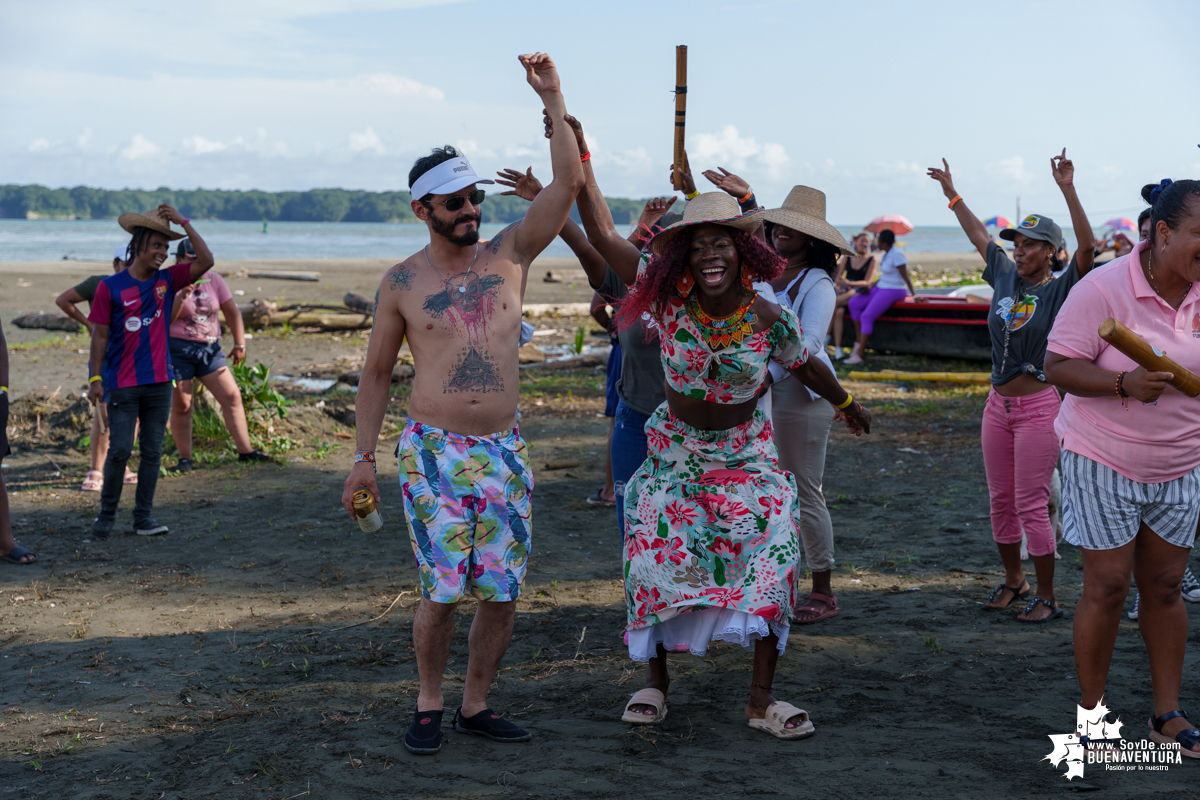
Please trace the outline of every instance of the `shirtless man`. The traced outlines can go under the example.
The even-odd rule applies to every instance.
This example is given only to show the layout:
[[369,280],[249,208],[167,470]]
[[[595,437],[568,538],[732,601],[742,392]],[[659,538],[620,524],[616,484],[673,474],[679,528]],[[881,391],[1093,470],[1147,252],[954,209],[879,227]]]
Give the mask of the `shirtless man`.
[[[441,749],[442,677],[453,637],[455,607],[468,592],[480,602],[468,637],[469,659],[462,702],[453,719],[456,730],[506,742],[527,741],[532,735],[490,711],[486,703],[490,684],[510,641],[517,599],[523,582],[531,540],[530,494],[532,481],[527,449],[514,424],[518,397],[518,346],[522,302],[530,263],[560,232],[583,181],[579,152],[569,125],[560,125],[549,138],[554,178],[531,205],[525,217],[486,241],[479,241],[481,182],[466,159],[448,145],[418,160],[409,175],[413,212],[430,227],[431,244],[385,273],[377,295],[377,311],[356,401],[357,460],[344,486],[343,504],[353,517],[352,493],[366,487],[378,502],[374,451],[389,398],[390,376],[406,335],[417,370],[407,420],[398,448],[404,509],[423,587],[413,633],[420,685],[415,716],[403,743],[412,753],[431,754]],[[519,56],[529,82],[552,119],[565,119],[566,111],[555,66],[546,54]]]

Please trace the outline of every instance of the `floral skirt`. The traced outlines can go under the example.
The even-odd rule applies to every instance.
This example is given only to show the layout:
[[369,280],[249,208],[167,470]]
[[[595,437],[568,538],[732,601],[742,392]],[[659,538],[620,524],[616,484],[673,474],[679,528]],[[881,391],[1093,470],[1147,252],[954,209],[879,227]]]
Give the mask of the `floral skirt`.
[[[624,571],[630,656],[640,661],[653,656],[657,644],[702,655],[710,640],[725,639],[750,647],[756,639],[775,633],[783,650],[796,599],[796,576],[800,551],[795,504],[796,490],[792,475],[779,469],[771,424],[759,409],[747,423],[724,431],[704,431],[691,427],[673,415],[665,403],[647,420],[648,457],[626,486]],[[697,612],[713,619],[680,619]]]

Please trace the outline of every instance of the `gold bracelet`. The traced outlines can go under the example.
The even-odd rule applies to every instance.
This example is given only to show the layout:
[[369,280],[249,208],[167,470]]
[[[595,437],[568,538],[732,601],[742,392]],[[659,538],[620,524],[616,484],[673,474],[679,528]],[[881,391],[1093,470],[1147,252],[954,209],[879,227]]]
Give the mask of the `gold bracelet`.
[[88,382],[90,387],[91,384],[102,380],[102,376],[98,375],[90,377]]
[[854,401],[853,396],[848,393],[847,398],[841,405],[835,406],[839,410],[843,410],[849,407]]

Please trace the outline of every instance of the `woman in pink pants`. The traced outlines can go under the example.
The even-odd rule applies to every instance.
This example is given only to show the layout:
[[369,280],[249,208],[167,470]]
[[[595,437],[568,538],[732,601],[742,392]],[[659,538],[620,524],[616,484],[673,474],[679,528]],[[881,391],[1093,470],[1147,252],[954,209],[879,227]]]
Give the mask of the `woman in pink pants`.
[[1021,565],[1020,549],[1023,532],[1036,570],[1036,591],[1017,619],[1026,622],[1043,622],[1063,616],[1054,595],[1055,539],[1048,512],[1051,477],[1059,457],[1059,441],[1053,429],[1061,401],[1056,389],[1046,384],[1042,369],[1050,330],[1072,287],[1091,269],[1094,257],[1092,230],[1073,187],[1074,167],[1064,151],[1051,160],[1053,175],[1064,196],[1078,242],[1074,266],[1055,278],[1053,273],[1061,268],[1056,254],[1063,237],[1060,227],[1047,217],[1034,214],[1025,218],[1016,229],[1001,230],[1001,238],[1015,242],[1013,260],[991,239],[982,223],[970,212],[954,188],[948,165],[943,159],[944,169],[930,168],[929,175],[940,183],[965,233],[987,262],[983,277],[995,290],[988,321],[992,353],[991,389],[985,405],[981,436],[990,500],[993,533],[1005,570],[1005,580],[990,593],[985,608],[1003,609],[1031,593]]

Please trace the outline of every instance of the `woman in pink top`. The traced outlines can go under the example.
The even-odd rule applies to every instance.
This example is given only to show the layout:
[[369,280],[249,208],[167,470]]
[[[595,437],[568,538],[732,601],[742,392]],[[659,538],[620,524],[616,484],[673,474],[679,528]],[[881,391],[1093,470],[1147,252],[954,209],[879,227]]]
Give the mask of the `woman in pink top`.
[[1200,371],[1200,252],[1200,182],[1187,180],[1144,187],[1142,196],[1153,205],[1150,239],[1080,282],[1065,303],[1050,334],[1044,368],[1047,380],[1068,392],[1055,425],[1063,447],[1064,537],[1082,548],[1085,584],[1074,617],[1074,650],[1083,708],[1094,708],[1103,699],[1122,607],[1134,573],[1141,597],[1138,623],[1148,652],[1153,693],[1150,739],[1160,743],[1178,742],[1181,755],[1200,758],[1200,735],[1177,705],[1189,625],[1179,592],[1200,516],[1200,403],[1167,385],[1171,373],[1147,371],[1098,337],[1098,325],[1112,317],[1191,371]]
[[[193,380],[199,380],[213,395],[221,406],[226,427],[233,439],[240,462],[263,461],[270,459],[251,444],[240,391],[221,351],[221,332],[217,310],[223,312],[235,343],[229,357],[236,366],[245,359],[245,338],[242,318],[229,289],[220,275],[210,270],[205,278],[177,293],[172,311],[169,344],[172,365],[176,373],[170,420],[170,427],[179,455],[177,466],[168,470],[175,473],[192,471],[192,414]],[[177,248],[176,261],[181,263],[194,258],[189,240],[183,239]]]

